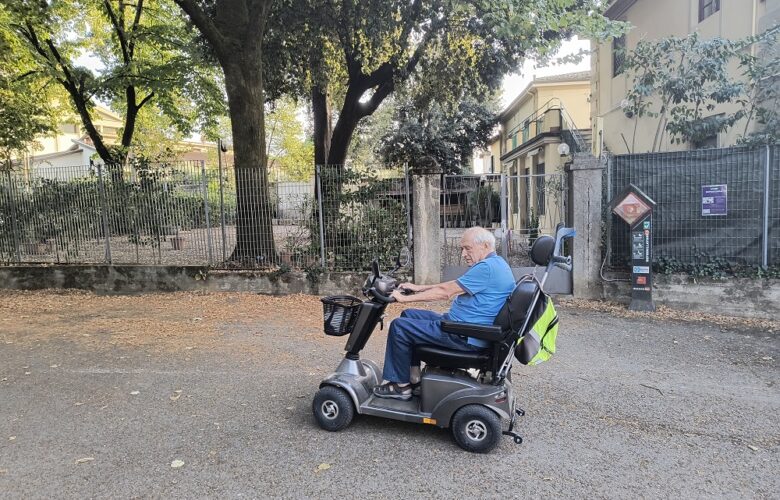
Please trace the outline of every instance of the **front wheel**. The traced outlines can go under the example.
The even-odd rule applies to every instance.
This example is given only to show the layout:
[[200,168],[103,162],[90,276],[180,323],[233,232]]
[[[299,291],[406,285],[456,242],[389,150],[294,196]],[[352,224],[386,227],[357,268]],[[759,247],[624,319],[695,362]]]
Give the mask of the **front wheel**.
[[472,404],[463,407],[457,411],[453,417],[451,426],[454,439],[460,447],[467,451],[478,453],[488,453],[497,445],[502,434],[500,417],[490,409],[482,405]]
[[344,390],[334,386],[325,386],[318,391],[315,396],[313,402],[312,407],[315,418],[322,429],[334,432],[345,428],[350,424],[354,417],[354,405],[348,393]]

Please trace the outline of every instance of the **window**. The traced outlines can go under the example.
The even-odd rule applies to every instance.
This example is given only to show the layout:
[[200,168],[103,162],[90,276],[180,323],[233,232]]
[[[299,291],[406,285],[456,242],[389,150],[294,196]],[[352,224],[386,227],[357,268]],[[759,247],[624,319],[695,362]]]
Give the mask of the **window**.
[[691,141],[692,149],[705,149],[718,148],[718,135],[720,131],[724,129],[724,125],[726,118],[724,112],[720,114],[709,116],[695,122],[694,123],[697,132]]
[[495,172],[494,167],[494,162],[495,158],[494,155],[491,155],[490,160],[490,172],[491,174]]
[[705,19],[709,17],[720,10],[720,0],[699,0],[699,22],[701,22]]
[[612,44],[613,70],[613,78],[623,73],[626,54],[626,38],[625,34],[617,38],[614,38]]
[[715,133],[701,139],[693,142],[693,149],[711,149],[718,148],[718,137],[716,133]]
[[518,187],[517,168],[517,160],[514,160],[510,172],[509,180],[510,184],[511,203],[512,209],[512,214],[517,214],[519,208]]
[[537,215],[541,216],[545,215],[546,211],[545,192],[545,163],[539,163],[536,168],[537,177],[535,177],[536,183]]

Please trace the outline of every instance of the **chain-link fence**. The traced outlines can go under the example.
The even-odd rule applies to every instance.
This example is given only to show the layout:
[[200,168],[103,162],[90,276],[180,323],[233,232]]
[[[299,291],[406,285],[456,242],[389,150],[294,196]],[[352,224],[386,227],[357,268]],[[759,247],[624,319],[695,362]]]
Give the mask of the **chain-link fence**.
[[[780,147],[739,147],[677,152],[616,156],[609,159],[607,172],[606,203],[610,203],[628,184],[634,184],[657,203],[653,217],[654,260],[666,266],[701,264],[764,266],[780,265]],[[629,233],[627,225],[615,215],[608,215],[610,228],[608,234],[609,264],[616,268],[627,265],[629,257]]]
[[388,258],[406,243],[408,190],[402,169],[329,167],[304,169],[235,170],[232,166],[210,165],[203,162],[173,162],[124,166],[91,165],[68,167],[37,167],[28,171],[0,171],[0,260],[3,264],[46,263],[185,265],[208,265],[220,268],[258,268],[280,266],[303,269],[353,270],[366,269],[372,257]]

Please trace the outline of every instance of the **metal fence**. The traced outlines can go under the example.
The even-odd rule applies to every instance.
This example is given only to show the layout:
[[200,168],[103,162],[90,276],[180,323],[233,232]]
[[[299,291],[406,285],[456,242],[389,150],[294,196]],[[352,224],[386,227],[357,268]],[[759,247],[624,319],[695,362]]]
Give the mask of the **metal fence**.
[[461,258],[460,239],[466,228],[474,226],[493,228],[497,235],[497,251],[514,267],[531,266],[529,251],[531,245],[540,234],[553,234],[557,224],[567,220],[569,192],[565,174],[559,173],[524,175],[487,174],[483,175],[448,175],[443,177],[441,206],[443,242],[442,266],[461,267],[465,265]]
[[[739,147],[678,152],[616,156],[609,159],[607,171],[606,198],[607,204],[631,182],[657,203],[653,218],[654,258],[656,262],[688,264],[715,263],[722,265],[768,266],[780,265],[780,146],[770,147]],[[629,254],[628,226],[615,215],[609,215],[608,249],[610,266],[619,267],[627,265]]]
[[176,162],[126,166],[36,167],[28,171],[0,171],[0,264],[45,263],[188,265],[208,265],[219,268],[251,268],[281,266],[303,269],[356,270],[366,268],[374,256],[389,260],[392,253],[406,243],[408,191],[403,172],[399,169],[330,167],[301,169],[291,172],[281,169],[237,171],[231,166],[203,162]]

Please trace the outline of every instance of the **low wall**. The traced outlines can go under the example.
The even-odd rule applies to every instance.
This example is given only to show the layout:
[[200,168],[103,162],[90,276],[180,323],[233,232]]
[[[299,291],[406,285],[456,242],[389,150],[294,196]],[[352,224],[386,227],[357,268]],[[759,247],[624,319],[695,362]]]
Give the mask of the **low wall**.
[[147,292],[198,290],[221,291],[244,291],[271,294],[282,294],[303,293],[316,295],[347,294],[357,295],[368,273],[331,273],[308,276],[302,272],[294,271],[283,273],[268,271],[235,271],[211,270],[205,267],[191,266],[110,266],[60,265],[56,266],[22,266],[0,267],[0,289],[31,290],[53,288],[87,290],[102,294],[127,294]]
[[[717,314],[755,318],[774,319],[780,318],[780,279],[762,279],[734,278],[723,280],[712,280],[694,279],[687,275],[664,275],[654,274],[653,300],[657,304],[665,305],[676,309],[689,310]],[[624,282],[606,282],[603,285],[605,299],[626,303],[630,302],[630,283]]]

